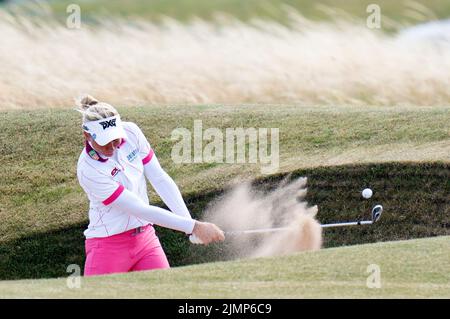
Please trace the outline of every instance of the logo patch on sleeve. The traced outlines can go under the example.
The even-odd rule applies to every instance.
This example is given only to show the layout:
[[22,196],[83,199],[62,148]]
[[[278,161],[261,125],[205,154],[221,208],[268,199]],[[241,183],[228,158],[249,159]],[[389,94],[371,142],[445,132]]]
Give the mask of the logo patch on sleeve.
[[129,155],[128,153],[127,158],[129,161],[130,162],[134,161],[138,154],[138,149],[133,150]]

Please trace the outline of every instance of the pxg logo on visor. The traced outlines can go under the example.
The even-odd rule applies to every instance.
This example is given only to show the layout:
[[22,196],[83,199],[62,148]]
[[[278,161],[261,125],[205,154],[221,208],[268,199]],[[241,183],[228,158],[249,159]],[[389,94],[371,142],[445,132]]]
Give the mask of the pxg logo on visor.
[[100,126],[101,124],[103,129],[104,130],[109,127],[116,127],[116,119],[114,119],[116,118],[112,119],[108,121],[99,122]]

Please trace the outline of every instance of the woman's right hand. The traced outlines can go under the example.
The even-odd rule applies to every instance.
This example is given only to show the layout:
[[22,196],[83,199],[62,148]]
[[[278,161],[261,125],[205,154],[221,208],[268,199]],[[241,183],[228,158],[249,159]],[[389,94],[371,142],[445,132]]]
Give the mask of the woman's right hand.
[[196,221],[193,229],[192,234],[193,235],[199,239],[202,243],[206,245],[213,242],[223,241],[225,238],[224,233],[219,227],[212,223]]

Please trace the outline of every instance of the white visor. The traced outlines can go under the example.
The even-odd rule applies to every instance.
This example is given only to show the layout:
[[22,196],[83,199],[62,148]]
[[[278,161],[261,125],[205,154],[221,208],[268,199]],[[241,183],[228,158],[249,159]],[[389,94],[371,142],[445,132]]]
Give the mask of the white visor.
[[121,120],[119,115],[97,120],[84,123],[82,127],[85,132],[89,133],[96,143],[103,146],[116,139],[123,138],[127,137],[124,131]]

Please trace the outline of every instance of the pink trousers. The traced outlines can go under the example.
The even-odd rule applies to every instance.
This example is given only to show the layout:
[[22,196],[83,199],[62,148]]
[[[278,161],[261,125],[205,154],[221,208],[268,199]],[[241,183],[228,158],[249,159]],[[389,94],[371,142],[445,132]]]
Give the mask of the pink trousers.
[[164,269],[170,267],[165,254],[155,233],[155,230],[150,224],[139,228],[115,235],[103,238],[95,238],[87,239],[85,243],[86,257],[84,275],[88,276],[135,271],[139,271],[155,269]]

